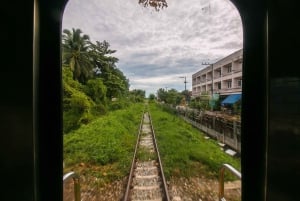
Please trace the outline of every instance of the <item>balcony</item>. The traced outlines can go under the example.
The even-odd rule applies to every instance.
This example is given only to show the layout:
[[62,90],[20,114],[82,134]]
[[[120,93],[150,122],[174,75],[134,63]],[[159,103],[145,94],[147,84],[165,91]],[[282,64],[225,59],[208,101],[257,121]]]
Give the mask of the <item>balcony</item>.
[[214,93],[219,93],[221,95],[226,95],[236,93],[240,93],[242,92],[242,88],[240,87],[235,87],[233,88],[226,88],[218,89],[214,89]]

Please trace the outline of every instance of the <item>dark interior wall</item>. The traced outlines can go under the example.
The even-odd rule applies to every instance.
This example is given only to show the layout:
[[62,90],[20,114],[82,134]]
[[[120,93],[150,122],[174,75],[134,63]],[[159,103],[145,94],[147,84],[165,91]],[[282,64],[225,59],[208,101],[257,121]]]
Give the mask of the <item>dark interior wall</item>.
[[[1,52],[0,89],[1,87],[0,112],[0,159],[1,181],[0,200],[21,200],[25,201],[40,200],[62,200],[62,156],[61,115],[61,84],[60,61],[60,32],[61,16],[66,0],[58,0],[54,1],[48,0],[20,0],[18,1],[1,1],[1,44],[3,48]],[[37,31],[34,35],[34,6],[38,12],[36,24]],[[33,56],[35,44],[37,54]]]
[[0,24],[1,28],[0,35],[0,43],[2,47],[1,53],[0,76],[0,145],[0,171],[1,177],[0,200],[15,200],[18,198],[24,198],[25,201],[33,200],[33,134],[32,103],[33,99],[32,94],[32,56],[31,52],[32,48],[32,29],[33,25],[31,20],[33,15],[32,6],[25,1],[17,2],[22,10],[15,7],[16,5],[14,1],[2,1],[0,5]]
[[[62,200],[62,168],[61,103],[60,46],[60,16],[66,0],[36,0],[39,12],[38,41],[37,65],[33,68],[33,15],[34,1],[30,0],[24,1],[20,0],[16,2],[7,1],[1,2],[1,42],[3,49],[2,56],[0,85],[1,89],[0,114],[0,166],[3,177],[1,181],[5,188],[1,188],[1,200]],[[242,130],[243,134],[242,144],[243,201],[264,200],[265,196],[270,200],[296,200],[297,181],[300,177],[299,172],[299,93],[299,73],[297,61],[299,42],[299,16],[294,1],[233,0],[241,12],[244,25],[244,66],[243,99]],[[268,33],[266,29],[267,9],[269,14],[268,21]],[[267,183],[267,196],[264,188]],[[267,35],[269,41],[266,47]]]
[[290,0],[284,1],[275,0],[270,3],[269,14],[269,74],[270,78],[269,83],[269,125],[268,148],[268,176],[267,180],[268,188],[268,200],[273,201],[279,201],[283,200],[290,201],[299,200],[300,159],[300,74],[298,58],[299,58],[300,37],[300,16],[299,11],[294,2]]

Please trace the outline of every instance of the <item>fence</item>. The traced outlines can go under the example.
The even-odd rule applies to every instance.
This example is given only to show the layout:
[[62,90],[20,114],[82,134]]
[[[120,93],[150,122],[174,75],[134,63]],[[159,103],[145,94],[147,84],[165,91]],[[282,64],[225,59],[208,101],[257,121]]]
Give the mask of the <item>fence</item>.
[[211,114],[207,114],[205,113],[189,109],[191,110],[177,110],[178,114],[186,121],[193,125],[195,127],[201,130],[211,137],[217,140],[217,141],[226,145],[233,149],[239,153],[241,152],[241,125],[240,121],[229,120],[223,117]]

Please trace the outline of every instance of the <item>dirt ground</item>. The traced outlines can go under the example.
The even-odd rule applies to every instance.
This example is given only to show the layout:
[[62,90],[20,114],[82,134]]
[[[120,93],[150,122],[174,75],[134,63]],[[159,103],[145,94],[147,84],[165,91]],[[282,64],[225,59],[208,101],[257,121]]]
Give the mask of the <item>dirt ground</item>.
[[[176,201],[218,201],[218,182],[217,180],[195,177],[197,178],[180,178],[172,179],[168,183],[169,193],[171,200]],[[241,183],[238,179],[238,181],[226,182],[224,186],[225,188],[225,197],[227,201],[241,201]]]
[[[167,181],[169,196],[172,201],[218,201],[218,181],[210,179],[195,177],[197,178],[173,178],[169,181]],[[97,185],[97,178],[91,178],[87,179],[82,177],[81,180],[81,195],[82,201],[121,201],[125,191],[126,183],[126,177],[122,180],[111,183],[104,186],[102,184],[101,186]],[[241,201],[241,181],[234,181],[225,183],[225,197],[227,201]],[[72,180],[64,184],[64,201],[74,201],[74,196],[73,185]]]

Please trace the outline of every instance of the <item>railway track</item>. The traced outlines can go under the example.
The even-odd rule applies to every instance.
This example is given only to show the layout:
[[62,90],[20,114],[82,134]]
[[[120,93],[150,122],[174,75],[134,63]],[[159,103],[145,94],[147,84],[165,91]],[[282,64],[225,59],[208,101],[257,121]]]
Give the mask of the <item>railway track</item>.
[[125,195],[123,201],[140,201],[144,200],[151,201],[170,201],[169,197],[166,182],[164,176],[158,149],[152,124],[151,117],[149,112],[144,112],[141,121],[138,138],[136,143],[135,150],[130,173],[126,190]]

